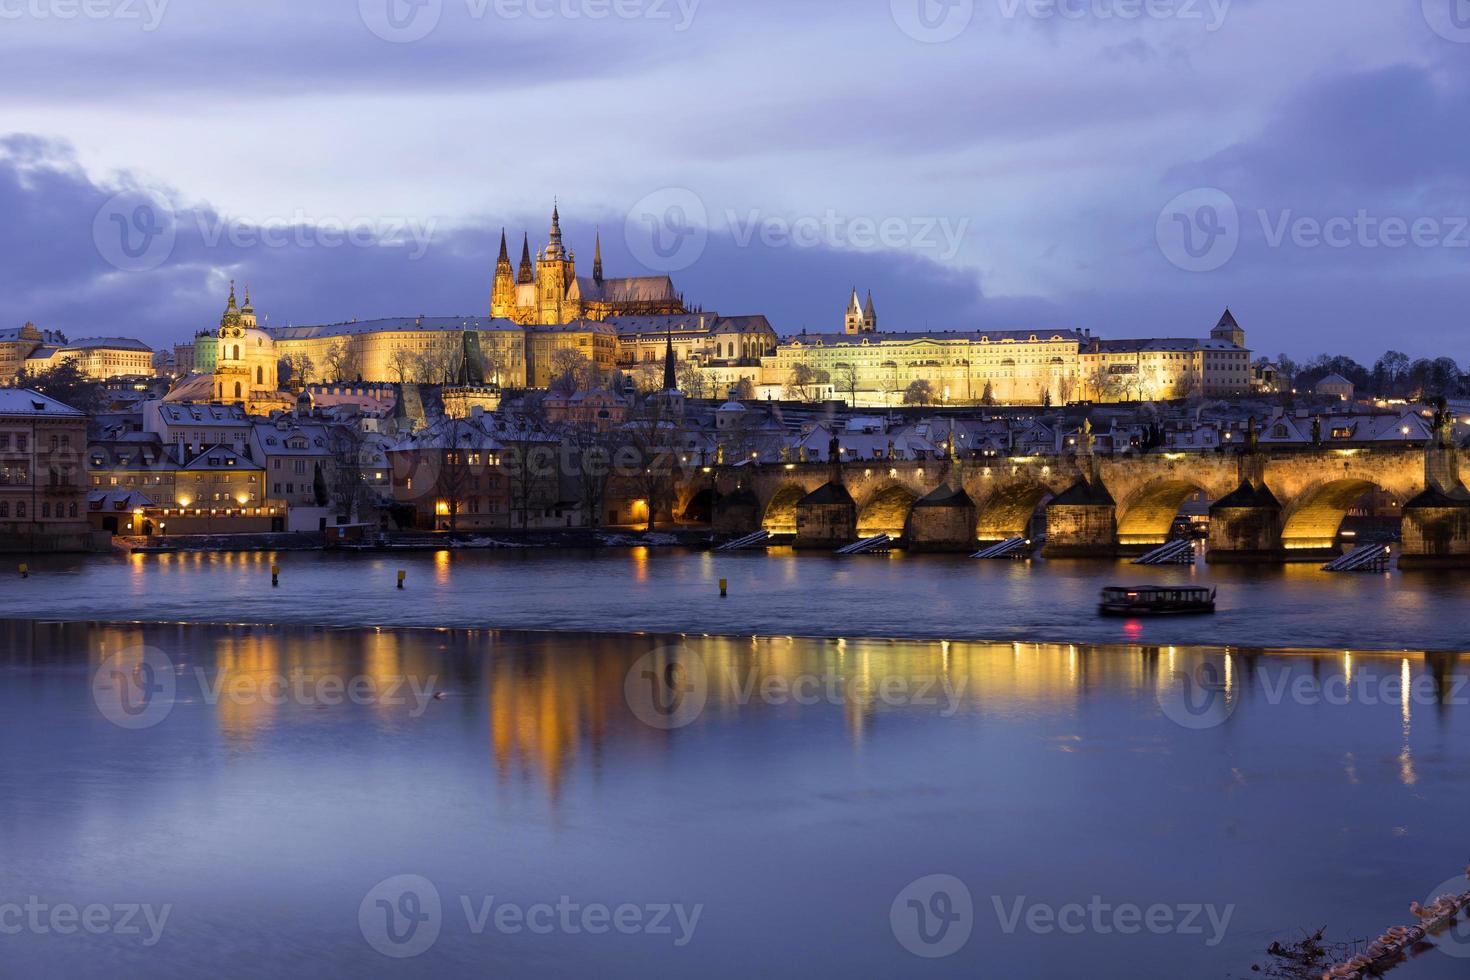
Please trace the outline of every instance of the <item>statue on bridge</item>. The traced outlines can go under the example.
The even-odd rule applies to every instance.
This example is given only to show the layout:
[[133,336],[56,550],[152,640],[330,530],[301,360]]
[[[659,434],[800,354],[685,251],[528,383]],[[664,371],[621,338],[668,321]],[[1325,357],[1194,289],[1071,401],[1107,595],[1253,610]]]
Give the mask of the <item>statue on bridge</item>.
[[1453,445],[1453,434],[1454,416],[1448,409],[1448,404],[1446,398],[1442,396],[1436,401],[1436,411],[1433,417],[1433,444],[1438,447],[1445,447]]

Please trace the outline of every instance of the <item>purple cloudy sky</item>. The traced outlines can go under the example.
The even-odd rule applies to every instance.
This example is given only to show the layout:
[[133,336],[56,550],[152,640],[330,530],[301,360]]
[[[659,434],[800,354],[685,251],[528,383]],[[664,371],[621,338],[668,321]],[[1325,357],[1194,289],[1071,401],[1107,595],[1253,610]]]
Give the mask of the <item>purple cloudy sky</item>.
[[1470,0],[467,0],[0,0],[0,328],[31,321],[78,336],[121,333],[163,346],[216,323],[229,278],[252,282],[257,306],[274,326],[413,313],[484,314],[500,227],[544,241],[552,197],[559,195],[567,236],[589,274],[593,228],[601,227],[608,275],[670,271],[690,301],[726,313],[765,312],[782,333],[837,327],[850,288],[872,289],[886,330],[1077,327],[1110,336],[1202,335],[1229,304],[1262,354],[1342,352],[1370,361],[1387,347],[1465,360],[1470,280]]

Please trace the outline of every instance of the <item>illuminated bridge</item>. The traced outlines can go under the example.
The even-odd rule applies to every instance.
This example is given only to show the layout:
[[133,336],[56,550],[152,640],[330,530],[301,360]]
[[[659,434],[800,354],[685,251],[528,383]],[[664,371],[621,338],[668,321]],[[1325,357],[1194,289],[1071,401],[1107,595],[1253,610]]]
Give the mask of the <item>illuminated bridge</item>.
[[1211,502],[1210,560],[1316,560],[1335,551],[1343,518],[1370,490],[1382,491],[1404,515],[1404,555],[1450,564],[1461,555],[1470,560],[1470,498],[1457,478],[1462,450],[1433,443],[1427,448],[1328,449],[1171,453],[1103,457],[1082,453],[1030,457],[909,461],[878,459],[823,463],[748,464],[716,468],[712,475],[715,530],[732,535],[766,529],[777,535],[795,535],[798,546],[829,547],[884,532],[917,550],[956,550],[1024,535],[1037,508],[1045,508],[1048,530],[1047,555],[1099,556],[1141,552],[1166,541],[1184,502],[1199,492]]

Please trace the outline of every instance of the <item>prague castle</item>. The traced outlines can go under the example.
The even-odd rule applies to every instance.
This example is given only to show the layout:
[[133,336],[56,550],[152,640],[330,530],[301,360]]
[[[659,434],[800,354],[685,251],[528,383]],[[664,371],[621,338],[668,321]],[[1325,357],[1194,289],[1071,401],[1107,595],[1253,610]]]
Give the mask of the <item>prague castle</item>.
[[1179,398],[1192,394],[1221,397],[1250,393],[1253,377],[1243,331],[1228,309],[1207,339],[1101,340],[1084,329],[881,332],[872,292],[863,300],[855,287],[842,314],[841,332],[803,332],[781,339],[764,316],[728,316],[689,308],[669,276],[605,277],[599,237],[595,241],[591,276],[578,276],[575,253],[564,244],[558,207],[553,208],[547,244],[534,252],[526,235],[518,268],[512,264],[504,231],[494,270],[488,316],[425,316],[391,317],[316,326],[258,328],[247,287],[244,306],[237,306],[233,285],[219,327],[176,349],[176,362],[199,373],[178,395],[262,407],[279,399],[276,364],[287,365],[295,382],[407,382],[448,384],[460,376],[465,350],[478,351],[477,375],[496,388],[545,388],[572,366],[586,364],[605,377],[616,369],[655,382],[668,344],[690,371],[680,377],[695,396],[721,397],[735,385],[747,385],[761,398],[838,398],[866,408],[918,401],[946,404],[1039,404],[1086,400],[1111,402]]

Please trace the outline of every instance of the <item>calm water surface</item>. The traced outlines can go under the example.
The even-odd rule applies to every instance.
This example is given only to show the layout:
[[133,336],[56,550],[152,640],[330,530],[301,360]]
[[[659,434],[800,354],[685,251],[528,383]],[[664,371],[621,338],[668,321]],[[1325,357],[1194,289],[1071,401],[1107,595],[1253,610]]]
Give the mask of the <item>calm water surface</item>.
[[[0,933],[0,974],[27,977],[1009,977],[1245,977],[1271,939],[1305,927],[1364,937],[1407,918],[1406,907],[1465,866],[1470,792],[1468,659],[1449,654],[1281,654],[1195,647],[729,638],[299,627],[106,626],[0,621],[0,902],[172,906],[161,935]],[[833,599],[863,632],[901,615],[917,629],[993,622],[996,608],[1019,612],[1023,569],[952,564],[897,607],[909,561],[843,565],[761,615],[766,623]],[[450,618],[505,619],[528,588],[516,562],[415,563],[413,602],[383,590],[385,563],[288,558],[288,581],[312,597],[408,618],[419,602]],[[204,560],[202,585],[168,561],[76,567],[64,590],[44,574],[25,585],[56,612],[75,611],[74,585],[85,583],[100,614],[135,596],[140,616],[209,603],[243,619],[308,601],[262,587],[253,561]],[[698,597],[718,569],[749,590],[755,564],[688,557],[667,564],[600,561],[607,587],[567,612],[571,621],[614,625],[614,593],[648,619],[735,616]],[[693,931],[587,934],[475,931],[460,902],[476,910],[493,895],[493,908],[557,904],[699,908]],[[1228,926],[1131,934],[1007,929],[996,911],[1091,902],[1228,914]],[[946,959],[915,957],[909,886],[928,875],[951,875],[970,896],[969,938]],[[426,879],[441,899],[434,940],[414,959],[382,955],[388,912],[431,916],[427,902],[375,904],[380,883],[403,874]],[[1073,628],[1089,583],[1074,571],[1058,579],[1054,630]],[[1466,976],[1470,962],[1433,949],[1403,972],[1416,980]],[[1214,680],[1210,699],[1186,704],[1173,697],[1179,676]],[[1334,592],[1282,576],[1283,605]],[[330,679],[407,697],[333,697]],[[660,677],[674,677],[687,701],[654,700]],[[168,691],[125,703],[120,697],[143,683]],[[307,693],[267,698],[276,677]],[[1352,579],[1349,588],[1392,595],[1379,581]],[[862,612],[874,591],[887,610]],[[767,588],[753,608],[786,593]]]
[[[722,555],[692,551],[633,549],[589,552],[529,551],[409,553],[380,556],[310,552],[279,555],[198,554],[101,558],[54,557],[34,560],[32,578],[0,580],[0,616],[32,618],[420,626],[783,635],[1049,640],[1072,643],[1210,643],[1268,647],[1470,650],[1470,573],[1334,575],[1310,566],[1143,568],[1120,562],[985,562],[956,557],[892,555],[847,559],[787,552]],[[1212,618],[1141,622],[1099,619],[1095,614],[1098,592],[1105,584],[1202,583],[1220,588],[1220,612]],[[270,588],[271,562],[282,565],[281,587]],[[394,589],[397,569],[408,571],[408,589]],[[728,599],[717,594],[721,577],[731,583]]]

